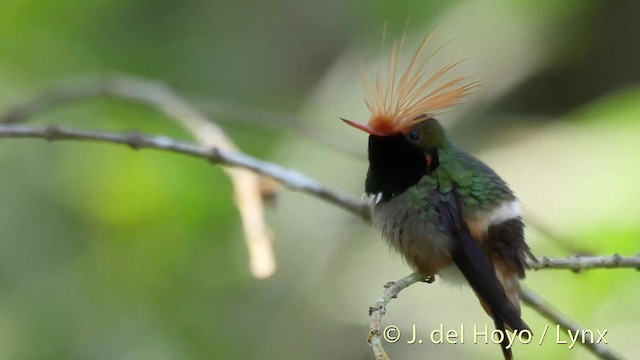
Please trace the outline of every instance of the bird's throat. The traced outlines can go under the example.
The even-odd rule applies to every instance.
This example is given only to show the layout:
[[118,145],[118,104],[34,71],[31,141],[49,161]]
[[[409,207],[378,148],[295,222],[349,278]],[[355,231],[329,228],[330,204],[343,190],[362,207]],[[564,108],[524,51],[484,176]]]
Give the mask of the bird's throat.
[[369,168],[365,183],[365,192],[369,194],[375,194],[382,193],[382,202],[387,201],[396,196],[401,194],[409,188],[417,184],[428,169],[428,164],[425,158],[424,152],[419,148],[407,140],[404,135],[400,134],[389,136],[369,136],[368,157],[369,155]]

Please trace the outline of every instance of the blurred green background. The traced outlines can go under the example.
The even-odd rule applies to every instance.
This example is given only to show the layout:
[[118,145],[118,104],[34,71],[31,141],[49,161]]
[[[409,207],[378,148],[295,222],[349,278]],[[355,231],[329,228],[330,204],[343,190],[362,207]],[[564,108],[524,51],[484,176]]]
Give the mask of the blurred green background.
[[[367,65],[375,61],[385,20],[389,38],[398,38],[410,17],[409,38],[415,42],[434,28],[438,45],[454,39],[434,61],[434,66],[465,58],[458,71],[483,83],[479,92],[441,117],[460,145],[492,166],[510,183],[524,204],[530,245],[537,255],[565,256],[574,252],[633,255],[640,249],[640,46],[640,1],[298,1],[2,0],[0,7],[0,109],[6,110],[60,81],[99,74],[127,74],[163,81],[209,112],[248,154],[298,169],[354,196],[361,195],[364,180],[366,137],[343,126],[337,116],[367,120],[358,70],[359,58]],[[160,152],[135,152],[123,147],[81,143],[45,143],[33,140],[1,140],[0,151],[0,359],[373,359],[367,342],[368,308],[381,293],[381,284],[408,274],[409,270],[368,225],[351,214],[303,194],[282,190],[266,217],[274,232],[278,271],[268,280],[255,280],[248,271],[246,250],[230,183],[222,171],[198,160]],[[638,272],[630,270],[602,270],[576,275],[564,270],[530,273],[524,283],[589,329],[608,330],[607,342],[627,359],[639,358],[640,344],[636,338],[640,321]],[[408,331],[413,323],[426,332],[439,326],[492,325],[470,290],[436,284],[412,286],[391,304],[383,323]],[[123,101],[97,100],[66,106],[39,116],[36,122],[103,130],[137,130],[189,140],[186,133],[153,109]],[[385,347],[395,359],[496,359],[501,355],[497,345],[408,345],[401,342]],[[569,349],[550,340],[541,345],[515,346],[517,359],[593,359],[584,348]],[[538,335],[547,322],[525,307],[524,318]],[[240,106],[272,113],[237,112]]]

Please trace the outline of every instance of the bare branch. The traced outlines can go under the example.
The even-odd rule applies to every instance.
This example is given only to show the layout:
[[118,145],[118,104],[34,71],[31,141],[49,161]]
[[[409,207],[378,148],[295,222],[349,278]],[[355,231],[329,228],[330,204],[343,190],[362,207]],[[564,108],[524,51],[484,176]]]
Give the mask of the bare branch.
[[[521,289],[521,300],[530,307],[547,319],[559,325],[566,330],[570,330],[574,333],[583,333],[583,327],[561,313],[532,291],[527,289]],[[587,339],[587,341],[578,342],[585,347],[597,357],[601,359],[610,360],[623,360],[620,356],[612,352],[608,346],[595,341],[595,339]]]
[[51,141],[90,141],[126,145],[134,149],[154,149],[172,152],[204,159],[216,164],[245,168],[259,174],[272,178],[292,190],[305,192],[358,215],[365,219],[369,219],[369,208],[360,201],[349,196],[330,189],[313,179],[295,170],[286,168],[276,164],[259,160],[241,153],[227,151],[215,148],[207,148],[190,143],[177,141],[165,136],[149,136],[134,132],[124,133],[109,133],[70,129],[53,126],[45,128],[37,128],[15,125],[0,125],[0,138],[33,138]]
[[640,255],[624,257],[617,254],[610,256],[588,256],[574,255],[567,258],[554,258],[542,257],[536,262],[529,262],[530,268],[534,270],[549,269],[567,269],[577,273],[586,270],[598,269],[629,268],[640,270]]
[[370,324],[370,330],[368,340],[371,345],[377,360],[388,360],[389,358],[382,344],[382,338],[381,320],[386,312],[386,307],[390,300],[397,297],[402,290],[415,283],[425,279],[417,272],[409,275],[396,281],[392,281],[384,285],[385,289],[383,293],[373,306],[369,310],[371,319]]

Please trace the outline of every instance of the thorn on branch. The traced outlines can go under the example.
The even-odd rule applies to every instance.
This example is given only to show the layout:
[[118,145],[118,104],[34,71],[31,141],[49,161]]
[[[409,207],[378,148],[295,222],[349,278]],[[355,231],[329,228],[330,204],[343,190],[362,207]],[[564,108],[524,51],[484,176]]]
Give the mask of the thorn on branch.
[[45,140],[50,141],[52,141],[59,137],[60,133],[60,129],[57,125],[51,124],[53,125],[48,125],[45,129]]
[[220,162],[220,152],[218,148],[216,147],[214,147],[209,150],[210,154],[208,157],[208,161],[212,164],[216,164]]
[[140,132],[136,131],[132,131],[127,137],[128,139],[127,143],[130,148],[134,150],[139,150],[144,144],[144,139]]
[[540,258],[538,262],[541,266],[542,267],[547,267],[549,264],[549,258],[545,256],[544,256]]
[[622,261],[622,257],[617,253],[616,253],[612,256],[613,260],[613,263],[616,265],[620,265]]

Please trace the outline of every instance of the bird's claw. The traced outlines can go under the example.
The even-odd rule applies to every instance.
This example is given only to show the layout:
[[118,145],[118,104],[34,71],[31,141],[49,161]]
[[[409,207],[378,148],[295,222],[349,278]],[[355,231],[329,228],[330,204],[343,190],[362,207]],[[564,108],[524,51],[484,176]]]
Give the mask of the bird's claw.
[[377,329],[373,329],[375,330],[371,330],[368,336],[368,343],[371,343],[374,336],[376,336],[380,337],[381,335],[381,331]]
[[428,276],[422,281],[428,284],[430,284],[434,282],[435,282],[436,278],[435,280],[435,275],[430,275]]

